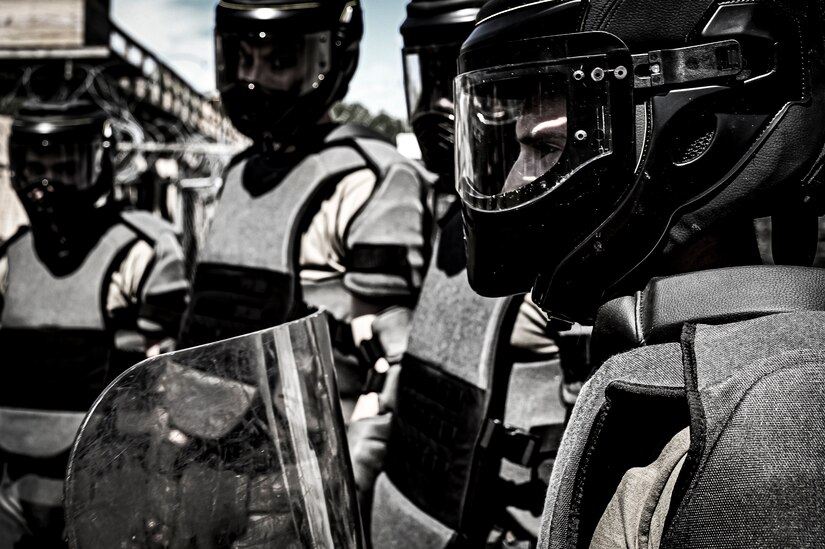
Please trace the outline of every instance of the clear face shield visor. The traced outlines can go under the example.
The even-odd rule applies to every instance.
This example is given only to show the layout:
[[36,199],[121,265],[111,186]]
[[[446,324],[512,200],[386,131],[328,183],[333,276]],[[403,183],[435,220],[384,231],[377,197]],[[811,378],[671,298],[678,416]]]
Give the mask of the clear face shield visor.
[[84,191],[95,185],[102,169],[102,159],[104,143],[100,137],[89,141],[78,140],[70,142],[56,141],[44,135],[41,139],[10,142],[10,164],[13,188],[19,193],[35,194],[29,198],[36,199],[44,193],[52,192],[57,189]]
[[288,92],[298,97],[306,95],[318,88],[329,75],[332,65],[331,31],[325,30],[306,34],[289,34],[266,32],[237,33],[219,32],[216,39],[218,66],[218,86],[221,90],[238,82],[244,82],[251,86],[260,86],[269,91]]
[[403,53],[405,88],[409,119],[411,120],[419,113],[436,111],[450,114],[454,111],[453,98],[453,81],[457,73],[456,62],[460,49],[460,43],[446,45],[409,47],[404,48]]
[[455,78],[456,118],[457,190],[465,203],[477,209],[490,211],[510,209],[539,199],[565,183],[573,174],[597,159],[610,155],[614,149],[612,125],[611,85],[628,77],[627,67],[608,68],[604,58],[590,56],[586,58],[555,58],[548,61],[533,61],[470,71]]

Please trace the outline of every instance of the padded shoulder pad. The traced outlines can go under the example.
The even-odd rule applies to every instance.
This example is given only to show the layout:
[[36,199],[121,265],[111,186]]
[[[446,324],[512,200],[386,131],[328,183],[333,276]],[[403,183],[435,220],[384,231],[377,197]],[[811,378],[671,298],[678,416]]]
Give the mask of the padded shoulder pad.
[[419,172],[424,179],[430,179],[427,175],[426,171],[409,159],[405,157],[391,144],[382,140],[358,138],[354,140],[354,144],[363,155],[369,164],[374,165],[378,174],[386,174],[393,165],[400,164],[410,165],[414,169]]
[[149,212],[137,210],[121,211],[121,217],[125,224],[134,230],[151,243],[153,244],[159,240],[165,234],[170,234],[175,235],[175,227],[165,220]]
[[617,353],[648,344],[678,341],[684,322],[697,322],[715,325],[739,321],[777,313],[795,311],[825,311],[825,269],[790,266],[746,266],[696,272],[651,280],[644,290],[635,295],[617,298],[602,306],[597,315],[593,335],[594,359],[600,362]]
[[546,495],[538,548],[543,549],[560,549],[568,546],[571,522],[576,522],[579,512],[576,489],[577,471],[589,457],[587,451],[593,434],[598,432],[599,418],[609,400],[609,387],[614,384],[638,387],[658,388],[662,390],[684,387],[684,372],[681,347],[678,342],[644,347],[614,356],[598,369],[582,388],[560,445]]
[[421,179],[431,185],[436,182],[437,176],[429,172],[419,163],[415,162],[401,154],[387,137],[369,128],[355,124],[345,124],[330,132],[325,141],[327,147],[342,145],[352,147],[363,157],[369,168],[381,178],[387,174],[392,166],[396,164],[404,164],[412,167]]
[[338,127],[328,134],[325,140],[326,143],[333,143],[339,141],[349,140],[358,138],[365,139],[372,139],[384,142],[390,144],[389,139],[382,134],[368,127],[357,124],[347,123]]
[[408,295],[420,286],[424,264],[425,184],[416,169],[409,162],[395,162],[388,165],[387,170],[378,176],[379,180],[375,190],[360,212],[349,224],[345,238],[347,253],[347,272],[344,279],[345,286],[351,291],[364,296]]

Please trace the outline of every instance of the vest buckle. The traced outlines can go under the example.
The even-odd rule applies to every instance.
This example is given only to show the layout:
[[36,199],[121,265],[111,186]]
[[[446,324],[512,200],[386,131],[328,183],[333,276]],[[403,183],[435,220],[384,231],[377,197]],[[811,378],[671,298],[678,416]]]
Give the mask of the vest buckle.
[[524,467],[531,467],[537,464],[540,455],[541,439],[537,436],[521,429],[505,425],[498,419],[487,418],[484,425],[479,441],[479,447],[487,451],[493,452],[497,455],[506,460]]

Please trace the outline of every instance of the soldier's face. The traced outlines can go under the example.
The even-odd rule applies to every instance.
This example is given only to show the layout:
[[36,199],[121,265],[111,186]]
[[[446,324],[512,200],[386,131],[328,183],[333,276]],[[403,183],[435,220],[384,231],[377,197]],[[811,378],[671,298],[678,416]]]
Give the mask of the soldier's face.
[[261,42],[241,41],[239,45],[238,74],[239,80],[255,83],[271,90],[282,91],[289,91],[300,86],[303,73],[304,54],[302,45],[297,42]]
[[553,90],[541,90],[526,99],[521,114],[516,123],[516,138],[519,143],[519,156],[509,173],[502,192],[515,190],[533,181],[551,169],[559,160],[567,142],[567,111],[565,97]]

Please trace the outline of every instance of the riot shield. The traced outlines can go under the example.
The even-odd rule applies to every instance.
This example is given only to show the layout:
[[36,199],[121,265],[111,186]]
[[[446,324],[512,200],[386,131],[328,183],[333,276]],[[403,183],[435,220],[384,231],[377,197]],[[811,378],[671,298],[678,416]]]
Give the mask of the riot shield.
[[101,395],[86,416],[75,442],[67,474],[65,501],[67,533],[71,547],[78,549],[117,548],[320,548],[363,547],[363,540],[347,446],[334,375],[327,321],[322,312],[303,319],[252,334],[154,357],[135,365],[115,380]]

